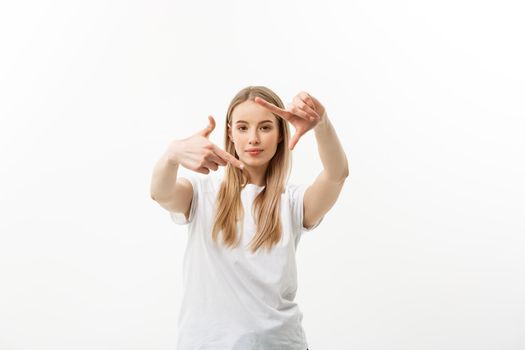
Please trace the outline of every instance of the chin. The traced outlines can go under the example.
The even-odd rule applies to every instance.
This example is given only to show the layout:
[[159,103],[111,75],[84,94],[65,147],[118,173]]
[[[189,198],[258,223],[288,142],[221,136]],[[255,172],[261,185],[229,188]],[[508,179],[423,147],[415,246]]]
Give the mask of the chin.
[[269,162],[269,160],[261,158],[253,159],[252,159],[249,157],[241,159],[242,162],[248,165],[261,165]]

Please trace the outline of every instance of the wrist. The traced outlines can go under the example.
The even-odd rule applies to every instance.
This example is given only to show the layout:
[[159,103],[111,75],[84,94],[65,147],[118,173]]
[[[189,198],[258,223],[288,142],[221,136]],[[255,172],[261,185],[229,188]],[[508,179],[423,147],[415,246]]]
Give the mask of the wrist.
[[167,165],[172,166],[178,166],[180,163],[179,158],[179,154],[181,147],[182,146],[180,140],[176,140],[171,143],[171,144],[167,151],[166,151],[162,157],[162,161]]
[[314,128],[314,130],[322,130],[327,128],[329,123],[328,117],[326,113],[326,111],[321,118],[321,120]]

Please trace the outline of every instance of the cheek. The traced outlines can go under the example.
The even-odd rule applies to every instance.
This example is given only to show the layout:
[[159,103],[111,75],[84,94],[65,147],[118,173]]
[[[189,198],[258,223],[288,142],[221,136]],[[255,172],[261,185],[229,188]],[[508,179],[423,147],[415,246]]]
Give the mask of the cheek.
[[242,140],[242,135],[239,134],[239,132],[233,131],[232,134],[232,141],[236,142],[236,143]]
[[242,134],[236,133],[238,134],[234,135],[234,140],[235,140],[237,144],[241,144],[245,143],[246,139]]
[[272,142],[273,142],[277,144],[278,143],[279,135],[276,131],[274,134],[273,132],[271,136]]

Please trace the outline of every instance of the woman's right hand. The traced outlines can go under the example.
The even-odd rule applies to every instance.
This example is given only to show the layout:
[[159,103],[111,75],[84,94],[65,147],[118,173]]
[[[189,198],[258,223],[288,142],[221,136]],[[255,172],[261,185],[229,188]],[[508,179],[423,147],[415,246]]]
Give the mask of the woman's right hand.
[[209,124],[206,128],[190,137],[180,140],[173,141],[166,152],[166,156],[169,162],[176,164],[180,164],[186,168],[204,174],[209,174],[211,170],[216,171],[219,166],[224,166],[229,163],[243,170],[244,165],[241,161],[209,141],[208,137],[214,129],[216,124],[213,117],[209,115]]

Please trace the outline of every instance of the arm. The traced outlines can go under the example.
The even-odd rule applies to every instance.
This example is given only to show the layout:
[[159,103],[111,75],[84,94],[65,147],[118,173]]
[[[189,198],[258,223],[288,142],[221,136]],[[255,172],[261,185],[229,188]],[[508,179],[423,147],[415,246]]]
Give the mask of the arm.
[[150,190],[152,199],[158,202],[161,206],[170,211],[183,213],[188,217],[191,207],[194,190],[192,184],[188,179],[182,178],[177,179],[177,175],[179,164],[186,168],[199,173],[208,174],[212,171],[216,171],[219,166],[226,166],[228,163],[243,170],[244,164],[232,155],[218,147],[209,141],[208,137],[214,129],[216,124],[213,116],[208,116],[209,122],[207,127],[193,135],[182,140],[175,140],[171,142],[167,150],[155,166],[153,173]]
[[191,184],[187,179],[181,178],[177,179],[177,175],[179,164],[172,161],[170,161],[168,154],[164,154],[157,162],[154,169],[150,188],[151,198],[160,204],[164,208],[170,211],[188,214],[193,196],[193,189]]
[[324,169],[314,182],[305,191],[303,202],[303,227],[309,228],[319,221],[333,205],[338,197],[346,178],[349,174],[348,163],[335,131],[327,116],[325,109],[317,99],[303,91],[296,96],[290,106],[285,110],[270,103],[259,97],[255,97],[255,102],[287,120],[295,127],[296,131],[289,144],[290,150],[294,147],[302,135],[314,127],[319,153]]
[[321,219],[331,208],[335,203],[341,191],[345,180],[349,175],[349,169],[347,160],[334,128],[326,114],[324,120],[315,127],[314,131],[318,146],[319,155],[324,168],[312,184],[305,191],[303,202],[304,209],[303,222],[303,226],[307,228],[311,227]]

